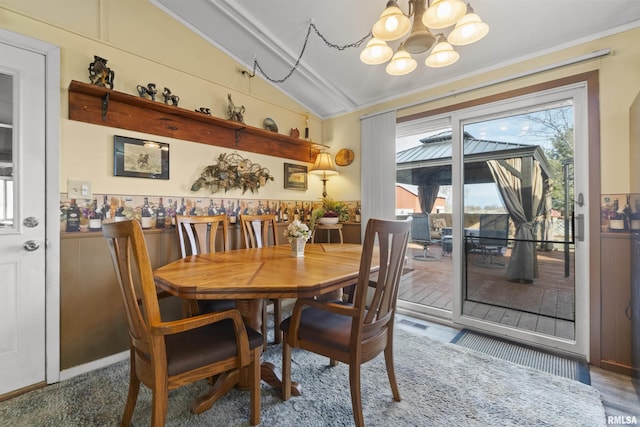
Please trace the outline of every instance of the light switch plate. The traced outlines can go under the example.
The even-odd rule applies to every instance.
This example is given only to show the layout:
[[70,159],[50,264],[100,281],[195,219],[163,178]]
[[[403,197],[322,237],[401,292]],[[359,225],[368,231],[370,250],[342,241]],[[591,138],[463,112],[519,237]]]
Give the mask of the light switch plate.
[[92,190],[90,181],[82,180],[68,180],[67,190],[69,199],[92,199]]

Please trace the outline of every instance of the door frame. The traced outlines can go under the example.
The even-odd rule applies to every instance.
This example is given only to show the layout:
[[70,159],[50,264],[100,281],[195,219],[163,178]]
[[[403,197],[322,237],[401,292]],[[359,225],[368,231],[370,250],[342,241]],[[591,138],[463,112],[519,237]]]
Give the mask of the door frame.
[[[599,215],[592,219],[588,207],[595,201],[590,196],[589,153],[587,93],[587,82],[578,82],[547,90],[460,110],[452,114],[453,136],[460,142],[465,124],[496,115],[500,116],[514,111],[517,113],[531,106],[541,105],[569,98],[573,100],[575,147],[574,155],[575,173],[575,194],[584,193],[585,207],[574,205],[576,215],[583,214],[585,222],[599,220]],[[477,329],[523,342],[577,355],[589,359],[589,308],[589,292],[591,278],[588,273],[590,242],[593,237],[588,227],[585,227],[583,241],[576,239],[574,244],[575,248],[574,282],[575,316],[574,322],[575,334],[573,339],[558,338],[537,332],[487,321],[463,314],[462,306],[464,301],[462,290],[464,278],[458,277],[459,282],[454,283],[453,322],[462,326]],[[464,157],[462,151],[462,144],[458,144],[453,150],[454,159],[453,174],[458,180],[460,191],[453,191],[454,220],[454,241],[460,241],[455,232],[464,228],[462,190],[464,186]],[[458,262],[454,269],[460,272],[464,270],[462,248],[453,246],[453,256]]]
[[45,225],[46,229],[45,260],[45,322],[46,344],[45,348],[46,382],[50,384],[59,381],[60,373],[60,254],[59,185],[60,95],[60,48],[52,44],[0,28],[0,42],[18,48],[44,55],[45,61],[45,178]]
[[[598,261],[588,263],[587,270],[589,285],[586,293],[582,296],[586,301],[587,318],[585,328],[579,332],[582,339],[586,340],[584,350],[589,361],[598,365],[601,354],[601,311],[600,248],[599,229],[600,205],[595,201],[599,200],[601,190],[600,145],[599,75],[598,70],[570,75],[553,80],[544,81],[519,88],[496,93],[492,95],[448,105],[430,110],[425,110],[397,118],[397,126],[411,126],[412,122],[420,121],[427,122],[457,111],[497,102],[504,101],[523,96],[575,85],[585,85],[587,123],[583,130],[586,134],[588,157],[586,165],[589,170],[587,199],[592,202],[586,206],[589,220],[585,225],[585,233],[590,237],[586,250],[590,258]],[[407,306],[407,313],[423,318],[453,325],[453,319],[439,317],[437,313],[415,313]],[[462,271],[454,267],[453,276],[454,283],[460,283]],[[462,224],[462,213],[453,211],[453,220],[455,224]],[[462,179],[461,171],[462,167],[454,162],[453,174]],[[453,197],[453,206],[461,206],[460,197],[455,191]],[[453,292],[453,300],[460,300],[459,287],[455,286]],[[453,140],[459,137],[459,130],[452,126]],[[454,155],[460,157],[460,153],[455,152],[458,148],[454,145]],[[459,318],[460,314],[453,312],[453,318]],[[459,258],[460,254],[456,254],[454,249],[454,258]]]

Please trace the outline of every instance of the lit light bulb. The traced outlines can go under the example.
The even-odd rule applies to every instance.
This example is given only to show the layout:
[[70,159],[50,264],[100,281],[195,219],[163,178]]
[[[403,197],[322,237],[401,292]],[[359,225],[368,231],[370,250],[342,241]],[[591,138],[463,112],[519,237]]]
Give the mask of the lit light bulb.
[[439,18],[443,19],[447,18],[451,15],[452,11],[452,9],[451,4],[447,2],[442,2],[437,9],[437,14]]
[[386,68],[386,72],[391,75],[402,75],[407,74],[413,71],[416,67],[417,63],[403,47],[401,46],[387,66]]
[[398,21],[396,17],[394,16],[390,16],[392,17],[387,18],[385,22],[385,29],[390,32],[391,32],[395,31],[398,27]]

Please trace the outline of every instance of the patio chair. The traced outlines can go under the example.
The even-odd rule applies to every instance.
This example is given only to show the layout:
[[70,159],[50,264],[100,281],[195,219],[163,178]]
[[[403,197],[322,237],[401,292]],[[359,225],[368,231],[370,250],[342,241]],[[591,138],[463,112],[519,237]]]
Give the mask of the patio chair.
[[[401,221],[370,219],[366,228],[359,272],[353,303],[338,301],[321,301],[310,298],[297,299],[291,316],[281,323],[280,328],[284,334],[282,352],[282,400],[288,400],[291,394],[291,348],[299,348],[330,358],[330,366],[336,366],[338,361],[349,365],[349,378],[353,413],[356,427],[364,426],[360,385],[360,366],[384,352],[388,378],[394,401],[400,401],[400,394],[395,375],[393,359],[393,340],[394,322],[399,285],[402,274],[409,237],[411,218]],[[377,263],[375,252],[379,253],[379,271],[371,274],[371,266]]]
[[505,267],[506,263],[500,260],[496,260],[496,257],[502,257],[506,251],[508,243],[509,214],[480,214],[479,232],[477,244],[482,254],[483,261],[478,265]]
[[414,256],[413,259],[426,261],[431,260],[439,260],[439,256],[429,251],[429,246],[440,243],[440,240],[431,238],[431,228],[428,215],[414,215],[411,227],[411,234],[410,241],[416,243],[423,245],[423,254]]

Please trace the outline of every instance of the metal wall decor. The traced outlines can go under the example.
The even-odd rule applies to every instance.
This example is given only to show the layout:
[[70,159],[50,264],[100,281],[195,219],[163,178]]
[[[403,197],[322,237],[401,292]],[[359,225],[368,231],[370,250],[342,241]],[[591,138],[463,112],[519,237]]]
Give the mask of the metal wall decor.
[[107,65],[107,60],[98,56],[94,56],[94,60],[89,66],[89,78],[91,83],[97,86],[103,87],[107,87],[113,90],[113,86],[115,74]]
[[244,105],[237,107],[233,102],[231,98],[231,94],[228,94],[228,105],[227,109],[228,113],[228,119],[234,121],[241,123],[244,123],[244,119],[243,114],[244,116],[245,109]]
[[269,180],[273,182],[274,178],[270,173],[269,169],[265,168],[260,165],[242,157],[237,152],[230,154],[222,153],[218,156],[216,164],[208,166],[204,168],[200,177],[192,184],[191,191],[197,191],[204,187],[208,187],[213,194],[223,189],[226,192],[232,189],[241,189],[243,194],[248,190],[253,193],[257,192],[259,188],[265,186]]
[[196,112],[197,112],[211,116],[211,112],[210,108],[202,107],[199,108],[194,110]]
[[148,83],[147,86],[138,85],[136,86],[139,96],[145,99],[148,95],[152,101],[155,101],[157,92],[156,85],[155,83]]
[[172,94],[171,90],[169,88],[165,87],[162,96],[163,94],[164,99],[164,103],[168,105],[172,105],[177,107],[180,99],[177,95]]

